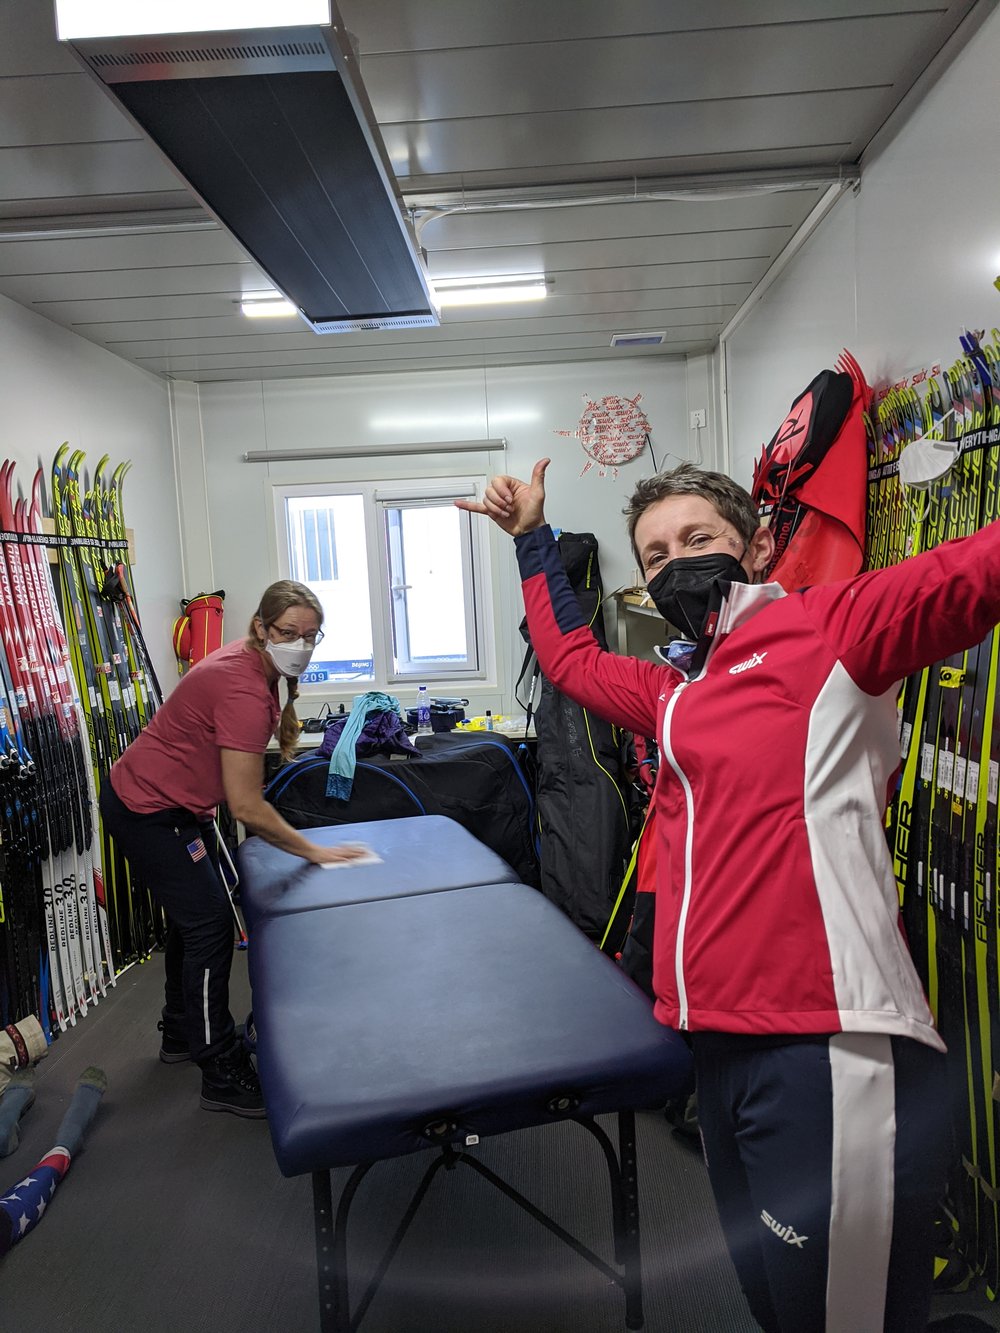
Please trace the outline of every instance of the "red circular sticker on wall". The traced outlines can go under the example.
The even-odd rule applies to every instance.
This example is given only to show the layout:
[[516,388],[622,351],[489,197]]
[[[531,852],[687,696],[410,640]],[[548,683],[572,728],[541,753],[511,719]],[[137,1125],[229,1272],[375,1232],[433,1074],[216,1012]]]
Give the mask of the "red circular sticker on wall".
[[580,475],[586,474],[596,463],[602,477],[610,467],[613,479],[617,478],[619,466],[636,459],[647,443],[650,429],[646,415],[638,406],[642,396],[640,392],[631,399],[609,394],[595,401],[584,395],[585,406],[576,431],[556,430],[555,434],[578,439],[588,457]]

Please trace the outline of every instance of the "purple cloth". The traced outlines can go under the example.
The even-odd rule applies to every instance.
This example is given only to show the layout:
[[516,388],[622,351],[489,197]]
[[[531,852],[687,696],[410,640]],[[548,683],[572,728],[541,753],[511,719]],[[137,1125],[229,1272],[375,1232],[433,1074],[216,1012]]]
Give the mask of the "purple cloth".
[[[368,713],[364,724],[356,740],[355,749],[357,756],[362,757],[378,754],[388,755],[398,753],[421,757],[420,752],[412,743],[406,733],[400,714],[388,711],[375,710]],[[316,753],[320,756],[331,756],[350,714],[338,717],[327,729]]]

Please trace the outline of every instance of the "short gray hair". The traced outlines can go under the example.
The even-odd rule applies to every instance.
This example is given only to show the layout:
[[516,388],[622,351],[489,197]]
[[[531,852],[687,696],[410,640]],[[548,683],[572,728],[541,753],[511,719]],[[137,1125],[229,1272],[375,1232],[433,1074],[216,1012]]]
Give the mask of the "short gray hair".
[[630,543],[638,565],[642,566],[634,535],[639,518],[653,505],[668,497],[678,495],[696,495],[708,500],[723,519],[731,523],[748,544],[762,525],[757,508],[749,493],[725,474],[704,469],[691,462],[684,462],[675,468],[641,480],[633,492],[624,511]]

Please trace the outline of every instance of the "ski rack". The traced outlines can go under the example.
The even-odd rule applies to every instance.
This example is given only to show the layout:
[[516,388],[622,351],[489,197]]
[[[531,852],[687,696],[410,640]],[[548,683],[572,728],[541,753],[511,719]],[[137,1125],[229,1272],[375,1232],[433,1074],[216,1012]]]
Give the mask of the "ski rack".
[[[902,765],[897,789],[887,815],[887,831],[908,940],[939,1028],[949,1048],[948,1066],[955,1137],[959,1148],[942,1208],[950,1245],[965,1261],[958,1268],[963,1284],[973,1275],[981,1277],[990,1300],[1000,1295],[1000,1229],[998,1167],[1000,1112],[993,1089],[1000,1084],[994,1052],[1000,1050],[1000,1015],[997,804],[1000,785],[1000,721],[997,696],[1000,630],[994,630],[979,644],[906,680],[898,703]],[[881,391],[870,419],[866,568],[881,568],[976,530],[1000,518],[1000,334],[994,329],[990,344],[967,332],[961,339],[963,355],[949,367],[922,371]],[[950,470],[914,497],[903,490],[898,477],[899,456],[908,444],[930,434],[958,445]]]

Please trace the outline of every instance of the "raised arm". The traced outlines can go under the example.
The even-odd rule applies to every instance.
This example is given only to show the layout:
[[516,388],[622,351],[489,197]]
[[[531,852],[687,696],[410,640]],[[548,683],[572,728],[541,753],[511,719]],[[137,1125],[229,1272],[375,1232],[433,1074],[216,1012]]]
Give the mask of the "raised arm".
[[472,512],[487,515],[504,531],[514,538],[545,524],[544,509],[545,492],[544,478],[551,459],[545,458],[535,463],[529,483],[507,475],[495,476],[486,487],[483,502],[459,500],[454,502],[457,507]]
[[993,522],[970,536],[948,542],[886,569],[871,571],[850,580],[806,590],[802,603],[859,688],[878,695],[911,673],[980,642],[1000,620],[1000,522]]
[[535,464],[529,483],[510,476],[493,477],[485,490],[483,502],[455,501],[459,508],[489,516],[502,530],[514,537],[530,637],[543,673],[560,691],[588,710],[614,724],[642,735],[656,735],[657,700],[670,684],[665,667],[601,650],[581,612],[578,600],[566,576],[556,543],[544,517],[544,479],[550,460],[546,457]]
[[224,789],[227,803],[234,818],[245,825],[248,830],[280,849],[314,864],[334,863],[354,860],[366,854],[366,850],[350,843],[328,848],[311,842],[284,819],[272,805],[265,800],[262,793],[264,772],[263,758],[260,754],[222,748],[220,753]]

